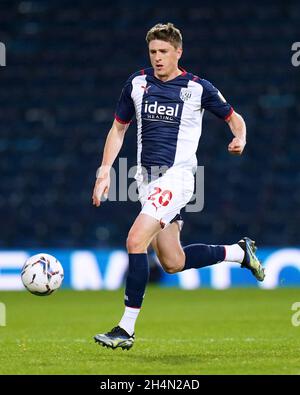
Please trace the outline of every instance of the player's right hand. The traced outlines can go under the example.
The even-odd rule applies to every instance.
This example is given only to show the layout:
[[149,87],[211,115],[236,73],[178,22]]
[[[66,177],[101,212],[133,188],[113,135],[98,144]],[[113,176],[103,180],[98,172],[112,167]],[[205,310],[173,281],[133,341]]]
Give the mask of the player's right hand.
[[107,174],[98,178],[97,177],[95,184],[92,197],[92,201],[94,206],[98,207],[100,206],[102,197],[107,198],[108,196],[109,189],[110,185],[110,176],[111,175]]

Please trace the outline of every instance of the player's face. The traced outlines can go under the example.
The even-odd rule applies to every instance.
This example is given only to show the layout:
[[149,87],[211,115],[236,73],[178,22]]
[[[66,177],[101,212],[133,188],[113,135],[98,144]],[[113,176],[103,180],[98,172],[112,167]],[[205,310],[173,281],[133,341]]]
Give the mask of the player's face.
[[151,64],[154,69],[155,75],[160,78],[165,78],[169,76],[173,73],[178,70],[178,62],[182,54],[182,49],[178,48],[176,49],[173,45],[168,42],[160,40],[152,40],[149,44],[149,53]]

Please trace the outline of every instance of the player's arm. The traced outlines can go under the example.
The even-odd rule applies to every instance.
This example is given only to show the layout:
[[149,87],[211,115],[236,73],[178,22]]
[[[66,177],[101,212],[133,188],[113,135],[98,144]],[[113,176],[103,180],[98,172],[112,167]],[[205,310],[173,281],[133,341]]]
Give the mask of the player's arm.
[[111,128],[107,136],[104,148],[103,157],[101,165],[97,172],[97,176],[94,188],[92,197],[93,205],[99,207],[101,203],[101,199],[103,194],[106,198],[109,192],[110,182],[110,171],[113,164],[122,147],[126,130],[128,129],[129,123],[121,123],[115,119]]
[[243,119],[239,114],[235,112],[230,104],[226,100],[217,88],[208,81],[204,79],[199,79],[199,83],[202,85],[203,89],[201,100],[201,107],[209,111],[215,115],[219,118],[225,120],[228,124],[234,136],[233,140],[231,142],[228,146],[228,151],[232,154],[237,155],[241,155],[246,144],[246,127],[245,123]]
[[123,143],[125,133],[135,113],[135,109],[133,101],[131,97],[131,92],[132,88],[131,79],[128,79],[124,87],[123,88],[117,104],[115,115],[115,119],[111,128],[107,136],[104,148],[102,163],[98,171],[92,198],[93,204],[98,207],[101,203],[101,198],[103,195],[107,198],[110,185],[110,170],[116,158],[119,153]]
[[228,150],[230,154],[237,155],[241,155],[243,151],[246,144],[246,125],[242,116],[237,113],[233,111],[229,118],[225,119],[228,124],[234,136],[233,140],[231,142],[228,146]]

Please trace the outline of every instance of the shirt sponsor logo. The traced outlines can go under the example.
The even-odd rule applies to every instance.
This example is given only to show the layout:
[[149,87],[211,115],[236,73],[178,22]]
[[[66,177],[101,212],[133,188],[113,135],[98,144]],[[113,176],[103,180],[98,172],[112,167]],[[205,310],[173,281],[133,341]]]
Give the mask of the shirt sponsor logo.
[[177,104],[173,107],[174,106],[169,106],[159,105],[157,101],[153,103],[148,103],[148,101],[145,101],[144,110],[145,115],[147,120],[157,120],[174,123],[177,123],[176,117],[178,117],[179,109],[179,104]]

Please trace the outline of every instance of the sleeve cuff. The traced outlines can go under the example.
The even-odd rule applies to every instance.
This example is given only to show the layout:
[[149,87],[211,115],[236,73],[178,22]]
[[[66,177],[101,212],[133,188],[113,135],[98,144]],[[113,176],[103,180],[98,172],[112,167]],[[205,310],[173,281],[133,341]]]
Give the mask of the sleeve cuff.
[[233,107],[231,107],[229,112],[227,116],[226,114],[226,117],[223,119],[226,121],[230,118],[234,110]]
[[119,118],[117,114],[115,114],[115,121],[116,119],[119,123],[123,124],[127,124],[131,123],[131,120],[127,121],[125,121],[120,118]]

